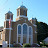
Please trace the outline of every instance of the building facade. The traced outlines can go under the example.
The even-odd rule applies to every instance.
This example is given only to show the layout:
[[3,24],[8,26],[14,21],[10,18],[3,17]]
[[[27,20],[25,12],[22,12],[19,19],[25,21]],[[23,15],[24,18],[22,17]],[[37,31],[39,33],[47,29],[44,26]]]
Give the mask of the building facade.
[[33,43],[37,43],[37,34],[36,30],[37,32],[36,20],[37,19],[33,18],[30,20],[28,20],[27,13],[27,8],[25,6],[21,5],[22,6],[19,6],[17,10],[17,14],[16,21],[13,21],[13,13],[10,11],[8,11],[5,15],[4,28],[2,32],[0,32],[0,44],[2,44],[2,41],[7,41],[9,45],[9,30],[10,32],[9,24],[10,16],[11,18],[11,44],[16,43],[17,44],[18,43],[22,44],[26,43],[30,43],[32,46]]

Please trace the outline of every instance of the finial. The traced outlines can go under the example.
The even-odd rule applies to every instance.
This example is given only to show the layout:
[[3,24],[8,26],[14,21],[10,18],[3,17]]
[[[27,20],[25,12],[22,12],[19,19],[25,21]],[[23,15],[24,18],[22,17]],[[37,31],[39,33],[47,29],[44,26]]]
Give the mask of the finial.
[[23,6],[23,1],[22,4]]

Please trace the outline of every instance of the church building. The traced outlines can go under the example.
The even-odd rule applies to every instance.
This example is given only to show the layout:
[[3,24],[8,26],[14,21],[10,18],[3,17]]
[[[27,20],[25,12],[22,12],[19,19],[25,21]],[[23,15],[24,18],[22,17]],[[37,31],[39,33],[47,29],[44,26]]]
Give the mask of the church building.
[[9,11],[5,14],[5,18],[3,31],[0,32],[0,44],[1,46],[3,41],[7,41],[9,45],[9,31],[10,33],[9,22],[11,16],[11,44],[16,43],[17,44],[21,43],[19,44],[30,43],[32,46],[32,44],[37,43],[37,34],[36,30],[37,32],[36,20],[37,19],[33,18],[29,20],[28,21],[27,11],[28,9],[24,6],[22,5],[18,7],[17,10],[17,14],[16,21],[13,21],[13,13],[10,11]]

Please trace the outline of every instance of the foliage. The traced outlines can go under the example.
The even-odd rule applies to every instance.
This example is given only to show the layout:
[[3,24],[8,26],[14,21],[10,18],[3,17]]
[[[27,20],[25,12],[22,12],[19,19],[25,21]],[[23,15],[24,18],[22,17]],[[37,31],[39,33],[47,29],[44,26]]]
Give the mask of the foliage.
[[47,46],[43,46],[41,47],[45,47]]
[[31,45],[29,44],[23,44],[23,47],[31,47]]
[[45,45],[45,42],[43,41],[40,42],[40,40],[38,43],[41,47]]
[[21,45],[19,44],[13,44],[14,47],[21,47]]
[[36,18],[37,31],[37,39],[38,41],[42,41],[46,38],[48,37],[48,25],[47,24],[42,22],[38,22]]

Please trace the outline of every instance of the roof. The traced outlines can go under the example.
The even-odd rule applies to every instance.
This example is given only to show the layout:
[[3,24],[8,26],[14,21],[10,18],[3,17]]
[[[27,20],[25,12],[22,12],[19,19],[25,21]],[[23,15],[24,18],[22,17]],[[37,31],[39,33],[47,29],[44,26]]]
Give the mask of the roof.
[[48,41],[48,37],[44,39],[44,41]]
[[22,5],[17,8],[23,8],[28,9],[24,6]]
[[10,11],[7,12],[12,14],[12,12]]
[[35,18],[31,18],[34,19],[35,21]]
[[31,18],[30,20],[37,20],[35,18]]
[[44,39],[45,44],[48,45],[48,37]]

